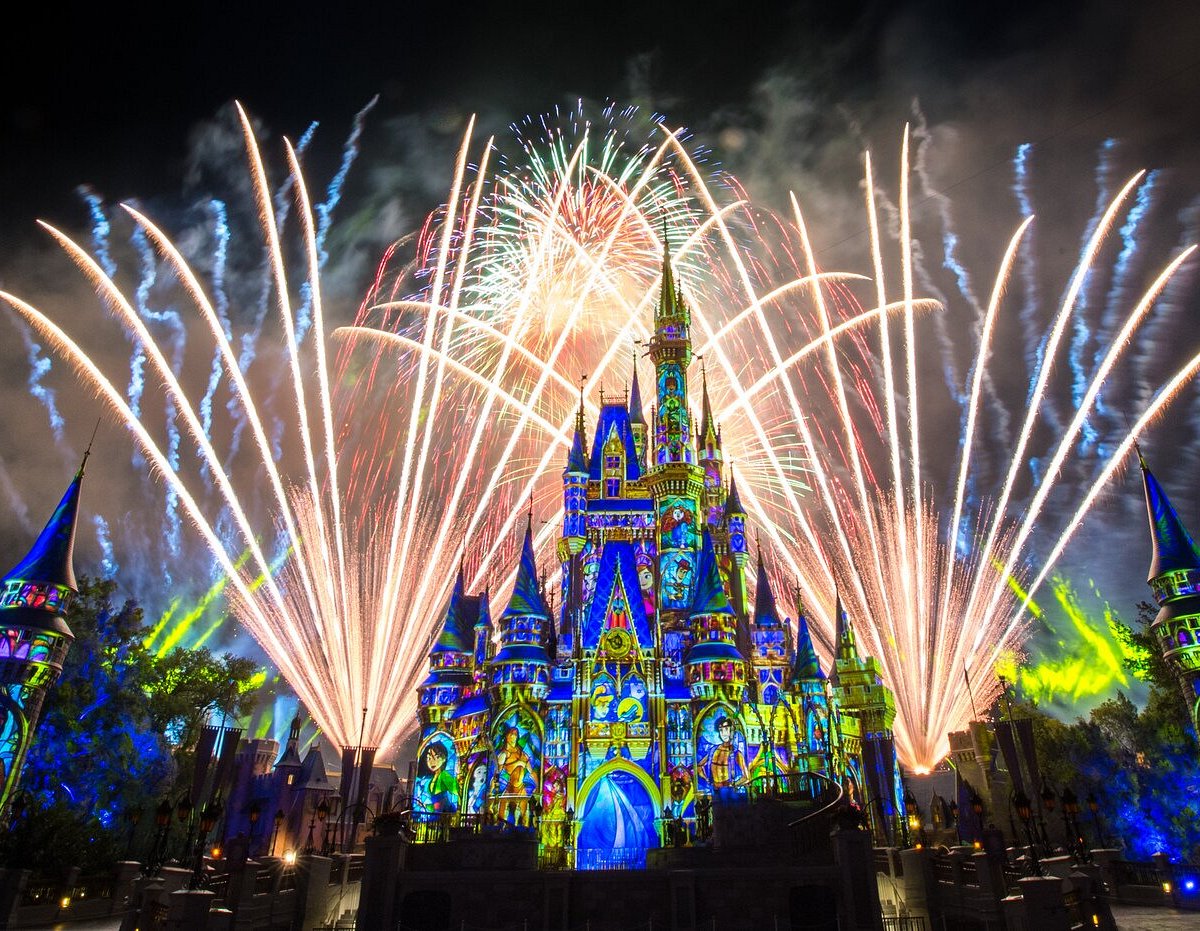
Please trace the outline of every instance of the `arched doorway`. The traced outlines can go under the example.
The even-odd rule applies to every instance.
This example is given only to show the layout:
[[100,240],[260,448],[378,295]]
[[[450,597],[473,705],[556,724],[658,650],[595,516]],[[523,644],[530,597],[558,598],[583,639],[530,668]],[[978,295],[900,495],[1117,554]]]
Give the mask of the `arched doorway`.
[[659,812],[658,793],[653,783],[644,771],[624,761],[613,761],[590,776],[584,783],[577,841],[576,868],[581,869],[645,868],[647,850],[659,846],[657,820]]

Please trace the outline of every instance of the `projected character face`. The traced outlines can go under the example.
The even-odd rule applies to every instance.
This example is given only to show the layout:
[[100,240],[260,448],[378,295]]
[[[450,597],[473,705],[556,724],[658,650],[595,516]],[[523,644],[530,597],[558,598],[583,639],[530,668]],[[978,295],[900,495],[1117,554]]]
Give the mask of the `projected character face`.
[[447,751],[438,744],[434,744],[429,747],[426,756],[426,763],[431,773],[436,774],[442,770],[445,766],[447,761]]

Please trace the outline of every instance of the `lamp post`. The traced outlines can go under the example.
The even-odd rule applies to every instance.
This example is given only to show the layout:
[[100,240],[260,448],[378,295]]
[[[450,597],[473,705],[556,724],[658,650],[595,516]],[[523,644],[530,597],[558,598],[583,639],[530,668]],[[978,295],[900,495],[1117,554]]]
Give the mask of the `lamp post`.
[[984,818],[985,809],[982,797],[973,788],[970,800],[971,808],[977,819],[978,834],[977,845],[982,846]]
[[203,881],[204,849],[208,836],[211,832],[220,818],[222,811],[221,802],[214,800],[205,806],[200,813],[198,821],[199,832],[195,842],[194,861],[194,868],[190,886],[192,890],[200,888]]
[[142,810],[140,806],[134,806],[127,809],[125,813],[125,818],[129,826],[129,832],[125,856],[126,861],[131,859],[136,829],[142,814]]
[[186,825],[186,832],[183,846],[179,860],[185,860],[191,848],[194,830],[194,805],[189,795],[185,793],[176,804],[175,813],[180,823]]
[[278,809],[273,818],[273,830],[270,847],[270,855],[274,857],[278,836],[285,817],[284,813],[282,809]]
[[[912,846],[912,834],[919,830],[920,826],[919,810],[916,799],[911,790],[907,790],[904,795],[904,799],[906,811],[906,817],[901,820],[905,848]],[[884,811],[881,800],[881,815]]]
[[311,856],[315,852],[314,836],[317,819],[317,806],[314,806],[310,818],[310,824],[304,849],[304,853]]
[[328,856],[328,835],[326,825],[327,820],[330,812],[330,808],[327,800],[323,797],[315,809],[317,821],[321,824],[322,838],[322,856]]
[[961,826],[959,819],[959,810],[957,802],[953,800],[948,805],[951,817],[954,822],[956,830],[958,845],[962,846],[963,842]]
[[252,801],[247,810],[247,814],[250,827],[249,852],[252,854],[254,850],[258,822],[260,821],[262,812],[262,805],[260,800],[256,799]]
[[1103,823],[1099,815],[1099,803],[1093,791],[1089,793],[1086,802],[1092,815],[1095,828],[1098,840],[1103,847],[1107,848],[1109,844],[1103,828]]
[[1031,801],[1025,793],[1019,790],[1012,798],[1018,816],[1024,825],[1029,845],[1029,851],[1032,865],[1033,875],[1041,875],[1041,870],[1031,824],[1033,816]]
[[170,827],[173,808],[169,800],[164,798],[157,807],[155,811],[155,822],[157,831],[147,866],[146,875],[156,875],[166,858],[167,841]]
[[1056,797],[1055,792],[1051,789],[1047,783],[1044,783],[1041,795],[1042,804],[1040,822],[1041,832],[1046,851],[1049,856],[1053,853],[1053,847],[1049,837],[1045,814],[1046,812],[1053,813],[1056,801]]
[[1063,808],[1064,821],[1069,831],[1069,835],[1072,839],[1071,848],[1080,862],[1086,862],[1091,858],[1077,821],[1077,816],[1080,810],[1078,799],[1074,792],[1068,787],[1064,787],[1061,797]]

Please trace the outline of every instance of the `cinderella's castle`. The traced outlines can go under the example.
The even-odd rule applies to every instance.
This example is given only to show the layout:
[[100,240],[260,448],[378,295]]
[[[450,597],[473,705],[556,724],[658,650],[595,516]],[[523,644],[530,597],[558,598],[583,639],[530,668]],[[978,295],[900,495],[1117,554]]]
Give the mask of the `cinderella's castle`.
[[[539,580],[530,529],[526,532],[513,594],[494,620],[486,594],[467,594],[461,572],[429,656],[430,674],[419,690],[420,740],[412,810],[428,822],[479,823],[537,828],[543,847],[562,849],[579,868],[644,864],[647,849],[703,837],[715,808],[758,796],[785,797],[829,777],[868,812],[879,841],[893,840],[902,816],[902,795],[891,735],[895,705],[873,659],[859,656],[851,623],[838,604],[837,658],[829,676],[822,670],[800,605],[796,625],[780,614],[760,551],[752,561],[747,545],[747,516],[732,478],[726,483],[721,436],[702,380],[698,433],[689,400],[690,312],[666,259],[649,354],[655,366],[656,395],[647,420],[636,371],[628,398],[603,398],[589,452],[582,404],[563,475],[564,522],[557,548],[562,580],[560,610],[552,613]],[[746,574],[758,575],[751,604]]]

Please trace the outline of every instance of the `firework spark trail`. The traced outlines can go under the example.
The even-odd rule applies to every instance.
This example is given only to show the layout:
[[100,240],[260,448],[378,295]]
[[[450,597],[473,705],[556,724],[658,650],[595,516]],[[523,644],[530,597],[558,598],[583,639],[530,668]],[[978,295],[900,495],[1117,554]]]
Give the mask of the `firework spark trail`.
[[[232,339],[232,332],[228,316],[228,296],[225,289],[225,278],[230,234],[226,203],[215,198],[208,201],[207,208],[212,220],[214,241],[211,279],[216,313],[227,341]],[[212,404],[221,380],[223,370],[219,350],[214,350],[210,368],[210,374],[205,393],[200,403],[201,420],[206,434],[212,437]]]
[[[1018,317],[1024,341],[1026,370],[1034,369],[1039,359],[1036,334],[1041,330],[1038,314],[1039,305],[1034,250],[1034,237],[1032,233],[1021,251],[1019,267],[1023,294]],[[1013,160],[1013,179],[1012,190],[1023,219],[1035,215],[1029,186],[1030,178],[1030,160],[1033,150],[1033,143],[1022,143],[1017,146]]]
[[[317,227],[315,234],[315,246],[318,258],[317,266],[319,271],[324,268],[329,257],[325,247],[325,241],[332,224],[333,213],[341,199],[345,182],[360,151],[360,143],[367,117],[380,99],[377,94],[355,115],[350,133],[343,146],[342,157],[338,170],[327,186],[324,200],[316,205]],[[297,313],[297,340],[303,342],[311,322],[312,298],[310,281],[301,283],[301,305]],[[308,144],[303,138],[295,151],[298,156]]]
[[52,361],[42,355],[42,348],[30,335],[27,331],[22,330],[22,337],[30,367],[27,385],[30,394],[42,403],[46,411],[49,424],[56,443],[62,444],[65,440],[64,431],[65,423],[57,405],[56,390],[43,384],[43,380],[52,370]]
[[[1049,379],[1052,360],[1063,335],[1093,259],[1129,192],[1140,180],[1144,172],[1139,172],[1128,181],[1108,207],[1093,231],[1074,273],[1039,360],[1025,418],[1004,484],[996,506],[996,513],[986,538],[980,560],[982,565],[990,565],[995,547],[1019,471],[1022,465]],[[981,580],[977,578],[970,595],[968,609],[973,608],[980,593]]]
[[[1079,407],[1089,379],[1088,368],[1085,359],[1089,344],[1093,337],[1085,311],[1088,305],[1088,279],[1092,276],[1086,272],[1077,299],[1079,310],[1073,317],[1073,332],[1068,359],[1072,376],[1072,399],[1075,409]],[[1116,139],[1108,138],[1102,144],[1096,171],[1097,194],[1093,217],[1084,232],[1081,259],[1082,265],[1087,247],[1108,203],[1114,155],[1117,143]],[[1094,425],[1085,421],[1082,441],[1084,448],[1094,444],[1098,435]],[[1052,425],[1057,428],[1059,424],[1055,420]]]
[[[144,321],[164,325],[172,335],[172,370],[178,372],[182,369],[186,340],[186,331],[179,313],[169,306],[157,312],[150,307],[150,295],[157,281],[157,263],[143,231],[136,228],[131,239],[141,265],[141,275],[136,292],[136,309]],[[168,524],[166,540],[170,557],[176,561],[180,555],[182,526],[178,510],[178,499],[172,487],[168,485],[165,510]],[[168,400],[165,411],[165,423],[167,434],[167,458],[173,469],[179,470],[181,438],[177,423],[177,413],[174,401]],[[131,409],[140,415],[140,405],[144,387],[145,351],[136,345],[131,364],[131,379],[129,395]],[[171,575],[168,566],[164,565],[164,577],[170,587]],[[105,272],[106,277],[111,281],[113,277]]]
[[[1127,346],[1131,337],[1177,270],[1195,251],[1197,247],[1193,246],[1180,253],[1163,271],[1146,291],[1128,316],[1082,396],[1075,415],[1058,445],[1043,482],[1025,511],[1025,516],[1002,570],[1003,577],[1011,576],[1016,560],[1038,519],[1045,501],[1053,488],[1076,435],[1081,433],[1102,387],[1110,372]],[[988,611],[993,611],[998,600],[994,594]],[[1035,591],[1036,585],[1029,589]]]

